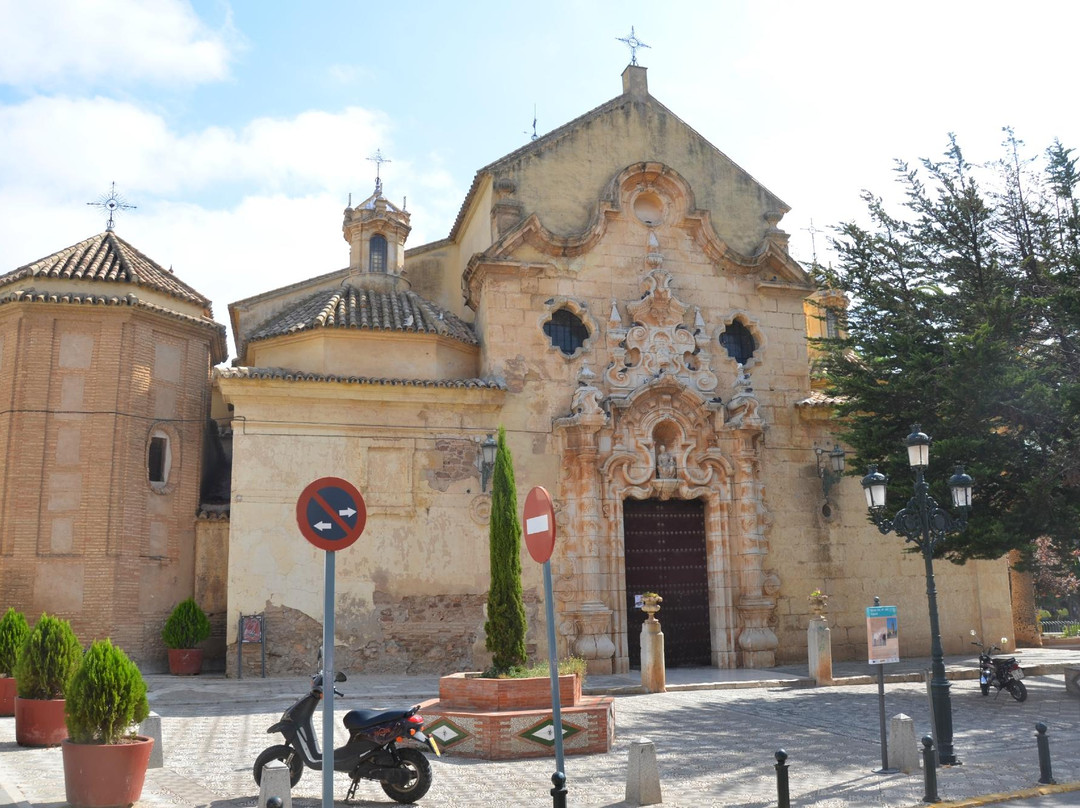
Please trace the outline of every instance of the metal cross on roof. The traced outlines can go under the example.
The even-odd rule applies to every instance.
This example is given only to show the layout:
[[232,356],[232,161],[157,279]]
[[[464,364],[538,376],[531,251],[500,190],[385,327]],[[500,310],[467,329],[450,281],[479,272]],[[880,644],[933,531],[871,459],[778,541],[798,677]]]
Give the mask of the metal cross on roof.
[[115,182],[112,182],[110,192],[101,196],[97,201],[85,203],[92,206],[100,207],[109,212],[109,216],[106,225],[106,231],[113,231],[115,225],[114,218],[115,212],[127,210],[136,209],[136,206],[128,204],[120,194],[116,191]]
[[377,149],[375,155],[365,159],[376,163],[377,168],[377,172],[375,190],[376,194],[382,194],[382,185],[380,175],[381,164],[391,162],[393,161],[382,156],[381,150]]
[[636,36],[632,25],[630,36],[623,38],[617,38],[617,40],[622,42],[630,48],[631,56],[631,65],[637,65],[636,52],[637,48],[649,48],[650,46],[641,41]]

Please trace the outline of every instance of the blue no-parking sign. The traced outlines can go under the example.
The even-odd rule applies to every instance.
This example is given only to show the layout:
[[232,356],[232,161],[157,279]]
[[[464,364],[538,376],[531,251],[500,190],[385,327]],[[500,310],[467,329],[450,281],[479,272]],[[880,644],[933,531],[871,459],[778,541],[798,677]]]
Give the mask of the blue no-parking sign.
[[297,523],[302,534],[310,543],[323,550],[336,551],[350,546],[362,533],[366,523],[366,507],[362,496],[355,486],[343,479],[334,477],[325,477],[310,483],[299,496],[296,508]]

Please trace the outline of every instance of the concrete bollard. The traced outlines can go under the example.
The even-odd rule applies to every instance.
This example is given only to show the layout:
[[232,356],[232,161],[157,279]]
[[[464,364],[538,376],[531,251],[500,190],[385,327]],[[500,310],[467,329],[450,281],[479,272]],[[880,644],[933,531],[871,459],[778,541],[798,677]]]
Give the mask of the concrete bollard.
[[641,738],[632,742],[629,751],[625,802],[631,806],[648,806],[662,803],[661,788],[655,750],[652,740]]
[[269,808],[273,805],[272,800],[280,800],[275,804],[281,808],[292,808],[290,779],[289,768],[279,761],[271,761],[264,766],[262,772],[258,808]]
[[163,750],[161,728],[161,716],[151,711],[147,717],[138,727],[137,734],[146,737],[152,738],[154,742],[149,759],[148,768],[163,768]]
[[897,770],[909,775],[919,768],[919,754],[916,739],[913,719],[905,714],[897,714],[890,719],[888,739],[888,768]]

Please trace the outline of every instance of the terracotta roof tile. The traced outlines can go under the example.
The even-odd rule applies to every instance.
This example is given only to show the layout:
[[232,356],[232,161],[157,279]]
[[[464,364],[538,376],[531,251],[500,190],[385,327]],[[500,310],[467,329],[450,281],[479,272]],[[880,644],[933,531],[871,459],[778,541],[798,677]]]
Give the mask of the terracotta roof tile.
[[107,231],[0,276],[0,286],[25,278],[34,277],[132,284],[162,292],[178,299],[210,308],[210,301],[111,231]]
[[507,390],[505,383],[499,380],[475,378],[463,379],[434,379],[376,378],[370,377],[312,373],[284,368],[250,367],[218,367],[213,371],[218,378],[237,379],[280,380],[296,382],[320,382],[367,385],[394,386],[411,386],[415,387]]
[[247,336],[246,343],[318,328],[340,328],[437,334],[471,345],[478,345],[478,340],[472,326],[451,313],[433,304],[411,291],[383,291],[351,285],[317,292],[274,316]]
[[797,408],[808,407],[812,408],[821,407],[832,407],[842,403],[847,399],[839,397],[830,396],[821,391],[811,391],[809,396],[796,402],[795,405]]

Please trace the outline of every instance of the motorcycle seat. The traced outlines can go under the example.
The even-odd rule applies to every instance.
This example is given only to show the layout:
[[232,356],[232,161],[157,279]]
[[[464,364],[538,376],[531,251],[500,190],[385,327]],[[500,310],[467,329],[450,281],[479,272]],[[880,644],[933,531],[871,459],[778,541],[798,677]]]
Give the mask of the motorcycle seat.
[[375,725],[403,720],[410,715],[411,710],[393,710],[389,711],[367,710],[351,710],[343,717],[343,725],[350,730],[361,729]]

